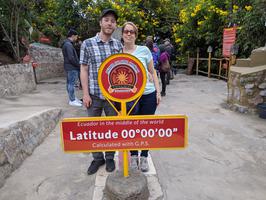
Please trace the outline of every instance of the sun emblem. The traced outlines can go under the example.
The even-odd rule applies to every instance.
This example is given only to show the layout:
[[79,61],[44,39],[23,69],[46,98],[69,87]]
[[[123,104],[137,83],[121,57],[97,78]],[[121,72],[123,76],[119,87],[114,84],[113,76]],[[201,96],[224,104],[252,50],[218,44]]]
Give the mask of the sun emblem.
[[136,79],[136,75],[132,68],[130,66],[124,65],[118,65],[112,69],[109,75],[110,87],[109,85],[108,92],[110,93],[117,92],[121,93],[122,92],[131,92],[135,93],[136,91],[136,85],[135,87]]
[[125,71],[121,71],[117,74],[116,81],[120,84],[126,84],[128,81],[128,75]]

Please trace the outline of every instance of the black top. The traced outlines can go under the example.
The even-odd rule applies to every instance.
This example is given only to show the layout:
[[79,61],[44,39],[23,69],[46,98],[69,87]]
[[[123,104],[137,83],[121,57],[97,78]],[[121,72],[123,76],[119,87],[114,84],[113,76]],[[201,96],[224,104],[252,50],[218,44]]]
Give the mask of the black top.
[[79,59],[76,51],[73,45],[71,40],[69,39],[65,39],[62,45],[62,51],[64,58],[64,68],[66,71],[75,70],[80,70],[80,68]]

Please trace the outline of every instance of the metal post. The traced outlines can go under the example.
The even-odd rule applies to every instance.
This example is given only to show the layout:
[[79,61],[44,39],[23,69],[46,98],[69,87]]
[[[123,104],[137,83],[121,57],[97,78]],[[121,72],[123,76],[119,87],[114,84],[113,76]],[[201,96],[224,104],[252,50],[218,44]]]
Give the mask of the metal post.
[[[128,177],[128,150],[124,150],[123,153],[123,171],[124,177]],[[121,116],[125,116],[127,115],[126,110],[126,102],[121,102]]]
[[34,77],[35,82],[37,85],[37,78],[36,74],[35,67],[33,67]]

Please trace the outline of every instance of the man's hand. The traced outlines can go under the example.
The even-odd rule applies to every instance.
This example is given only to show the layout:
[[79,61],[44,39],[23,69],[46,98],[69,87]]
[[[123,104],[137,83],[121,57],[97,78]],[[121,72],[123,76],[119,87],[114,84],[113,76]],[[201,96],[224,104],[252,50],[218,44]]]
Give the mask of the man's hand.
[[91,99],[90,95],[85,95],[84,93],[83,98],[83,105],[88,108],[90,107],[92,103],[92,99]]

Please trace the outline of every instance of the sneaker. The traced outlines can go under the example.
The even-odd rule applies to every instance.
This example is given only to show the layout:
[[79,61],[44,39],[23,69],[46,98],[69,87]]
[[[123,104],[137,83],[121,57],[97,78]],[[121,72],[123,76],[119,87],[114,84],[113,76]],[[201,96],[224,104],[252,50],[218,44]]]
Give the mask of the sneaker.
[[138,170],[139,161],[138,156],[134,155],[132,155],[130,159],[130,168],[133,170]]
[[75,97],[75,101],[79,102],[81,104],[84,102],[80,99],[76,98]]
[[162,97],[167,95],[166,94],[165,92],[161,92],[161,95]]
[[87,172],[88,175],[91,175],[97,172],[100,166],[104,165],[105,164],[105,160],[96,160],[98,161],[93,160],[91,163],[91,164],[88,169]]
[[106,170],[107,172],[111,172],[115,170],[115,164],[114,159],[106,159]]
[[143,155],[140,159],[140,168],[142,172],[148,172],[149,170],[148,160],[147,157],[143,157]]
[[69,105],[74,106],[80,106],[81,108],[82,104],[83,103],[81,103],[76,100],[72,101],[69,101]]

